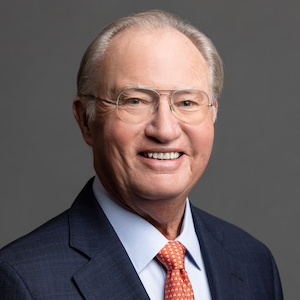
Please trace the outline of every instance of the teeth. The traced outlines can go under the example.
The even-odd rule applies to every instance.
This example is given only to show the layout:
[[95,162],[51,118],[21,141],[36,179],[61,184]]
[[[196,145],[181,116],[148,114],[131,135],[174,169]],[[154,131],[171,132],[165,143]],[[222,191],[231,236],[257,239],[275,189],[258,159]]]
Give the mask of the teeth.
[[179,152],[175,152],[161,153],[156,153],[145,152],[144,155],[145,157],[157,159],[164,160],[176,159],[179,158],[180,154]]

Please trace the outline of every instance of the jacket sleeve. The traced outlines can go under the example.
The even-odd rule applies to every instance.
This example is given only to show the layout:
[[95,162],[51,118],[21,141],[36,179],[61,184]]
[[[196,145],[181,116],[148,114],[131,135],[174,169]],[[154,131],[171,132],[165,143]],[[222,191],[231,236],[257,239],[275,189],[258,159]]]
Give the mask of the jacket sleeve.
[[273,271],[273,277],[274,295],[274,299],[277,300],[283,300],[283,294],[282,289],[281,282],[279,274],[274,258],[272,254],[270,253],[272,265]]
[[27,287],[20,276],[19,275],[15,270],[13,270],[15,269],[5,262],[0,260],[0,300],[31,300],[33,299]]

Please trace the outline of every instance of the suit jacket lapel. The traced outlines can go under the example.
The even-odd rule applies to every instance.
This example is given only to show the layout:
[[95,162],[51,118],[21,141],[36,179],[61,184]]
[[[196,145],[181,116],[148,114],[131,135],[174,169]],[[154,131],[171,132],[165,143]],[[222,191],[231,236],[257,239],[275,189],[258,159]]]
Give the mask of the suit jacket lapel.
[[222,228],[216,228],[207,222],[209,222],[206,214],[192,207],[193,217],[198,238],[200,242],[201,250],[205,266],[209,284],[212,296],[212,300],[222,300],[226,299],[235,300],[245,300],[249,299],[249,292],[247,274],[247,268],[245,264],[237,259],[237,258],[228,251],[228,245],[226,245],[226,241],[222,235]]
[[131,300],[150,300],[124,248],[106,217],[94,196],[92,189],[92,179],[78,196],[70,210],[69,218],[70,230],[70,246],[79,251],[89,259],[88,263],[74,275],[74,279],[83,296],[88,300],[126,299]]
[[92,258],[90,262],[73,277],[81,292],[87,300],[112,300],[127,299],[129,300],[144,299],[150,300],[142,284],[125,251],[118,245],[110,242],[106,244],[96,256]]

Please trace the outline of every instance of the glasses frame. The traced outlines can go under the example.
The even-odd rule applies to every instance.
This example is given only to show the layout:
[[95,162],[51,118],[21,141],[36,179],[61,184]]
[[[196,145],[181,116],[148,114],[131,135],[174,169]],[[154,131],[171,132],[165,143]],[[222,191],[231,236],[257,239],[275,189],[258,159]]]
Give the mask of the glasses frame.
[[[213,107],[215,103],[215,100],[211,101],[209,95],[205,92],[203,90],[197,89],[186,89],[166,90],[158,90],[149,88],[137,87],[130,87],[128,88],[122,89],[118,95],[116,100],[107,99],[99,98],[91,94],[81,94],[80,96],[100,101],[102,101],[109,104],[115,105],[117,110],[119,100],[121,95],[128,90],[141,90],[153,92],[157,94],[159,100],[154,108],[154,112],[157,108],[161,100],[161,96],[164,95],[168,95],[169,97],[169,102],[170,110],[175,112],[176,115],[176,110],[174,109],[174,105],[172,99],[173,95],[176,93],[183,91],[198,91],[203,93],[207,96],[208,102],[208,108]],[[185,122],[186,121],[181,120],[180,117],[176,117],[181,121]],[[207,117],[205,115],[205,117],[200,123]],[[120,116],[119,117],[122,119]]]

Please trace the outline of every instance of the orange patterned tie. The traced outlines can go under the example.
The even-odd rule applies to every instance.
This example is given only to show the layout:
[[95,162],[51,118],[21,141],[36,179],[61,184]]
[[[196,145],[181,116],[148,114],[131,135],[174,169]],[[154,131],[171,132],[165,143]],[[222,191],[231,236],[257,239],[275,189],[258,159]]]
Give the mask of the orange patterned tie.
[[184,266],[185,247],[181,243],[177,241],[169,241],[168,243],[157,255],[158,260],[164,265],[167,270],[167,276],[165,284],[165,299],[172,300],[194,300],[194,295],[191,284]]

